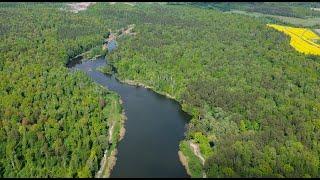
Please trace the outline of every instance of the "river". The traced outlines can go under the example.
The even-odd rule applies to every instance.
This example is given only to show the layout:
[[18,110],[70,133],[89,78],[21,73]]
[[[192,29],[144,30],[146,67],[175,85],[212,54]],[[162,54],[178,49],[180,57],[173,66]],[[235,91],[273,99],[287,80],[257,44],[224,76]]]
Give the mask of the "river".
[[179,142],[184,138],[185,126],[190,117],[189,115],[182,111],[180,105],[175,101],[167,98],[143,87],[134,86],[122,83],[115,79],[114,75],[106,75],[96,70],[97,67],[102,66],[106,64],[106,60],[102,57],[92,61],[76,61],[68,65],[73,70],[77,69],[85,72],[96,82],[113,91],[117,92],[121,97],[127,119],[125,123],[126,132],[124,137],[119,143],[117,147],[118,151],[116,164],[113,169],[110,177],[114,178],[121,177],[177,177],[181,178],[185,177],[189,177],[179,159],[178,153],[179,147]]

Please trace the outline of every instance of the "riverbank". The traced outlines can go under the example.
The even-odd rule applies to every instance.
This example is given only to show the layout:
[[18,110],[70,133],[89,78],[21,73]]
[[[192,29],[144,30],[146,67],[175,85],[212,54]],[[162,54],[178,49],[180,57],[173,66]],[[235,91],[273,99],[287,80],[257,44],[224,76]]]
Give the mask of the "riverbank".
[[[199,149],[198,144],[193,143],[189,142],[189,146],[190,152],[187,151],[182,148],[178,148],[180,149],[178,152],[179,160],[186,170],[188,175],[192,177],[199,177],[206,178],[206,174],[203,170],[205,160],[202,156]],[[182,110],[190,116],[193,117],[191,113],[185,110],[182,105],[177,99],[177,98],[167,93],[155,90],[155,88],[151,86],[149,86],[143,83],[131,80],[123,79],[118,78],[120,77],[115,76],[116,79],[120,82],[126,84],[143,87],[153,91],[170,99],[177,101],[181,107]],[[193,159],[194,162],[195,157],[196,157],[199,161],[201,165],[201,175],[190,170],[190,166],[189,164],[190,160],[187,159]],[[182,140],[180,143],[184,142],[186,140]],[[191,151],[192,155],[189,155]],[[198,169],[200,171],[198,166],[197,170]],[[193,156],[195,156],[194,157],[190,157]]]
[[[127,118],[125,112],[123,108],[123,102],[120,96],[118,96],[118,103],[114,102],[113,100],[112,108],[111,112],[116,112],[119,107],[119,104],[122,111],[119,115],[115,115],[109,119],[108,120],[109,125],[108,134],[108,139],[105,140],[109,143],[109,146],[104,152],[103,158],[101,159],[100,164],[100,169],[96,172],[95,177],[96,178],[106,178],[110,177],[110,174],[112,170],[116,163],[117,148],[118,143],[123,139],[126,131],[125,128],[125,122]],[[90,59],[83,58],[83,53],[74,58],[70,59],[68,64],[70,68],[70,66],[74,66],[76,64],[83,63],[89,61],[94,61],[99,57],[104,56],[102,55],[96,55],[94,58]],[[100,85],[102,88],[106,88],[104,86]]]
[[[120,128],[119,128],[115,130],[114,125],[111,125],[109,131],[109,137],[112,137],[112,134],[115,133],[119,134],[118,138],[115,141],[111,142],[112,143],[111,148],[110,148],[105,151],[103,159],[101,160],[100,167],[99,171],[97,172],[95,177],[98,178],[105,178],[110,177],[113,168],[116,164],[117,159],[116,157],[118,152],[117,149],[116,144],[118,144],[118,142],[122,140],[125,134],[124,121],[126,117],[123,111],[122,117],[123,121],[121,121],[121,123]],[[187,112],[186,112],[181,105],[177,98],[167,93],[163,92],[157,91],[154,87],[146,85],[142,83],[130,80],[122,80],[115,76],[115,79],[120,82],[126,84],[143,87],[164,96],[177,102],[178,102],[182,110],[183,111],[189,115],[191,114]],[[183,156],[185,160],[184,162],[182,156],[183,155],[181,150],[179,154],[178,152],[179,159],[182,164],[186,170],[188,175],[192,177],[192,174],[189,169],[187,158],[187,157]],[[101,56],[100,54],[91,59],[88,59],[84,57],[89,51],[88,51],[76,56],[79,57],[83,57],[80,62],[90,61],[94,61],[95,59],[96,58]],[[134,26],[129,26],[129,30],[125,30],[130,32]],[[119,103],[122,104],[122,101]],[[109,138],[109,142],[110,144],[110,139]]]
[[100,57],[105,55],[101,54],[103,53],[96,54],[92,56],[88,56],[89,53],[91,53],[92,49],[89,50],[84,52],[74,57],[69,59],[66,64],[66,68],[67,66],[68,68],[72,67],[76,64],[77,64],[81,63],[85,61],[95,60]]
[[188,163],[188,161],[186,157],[181,150],[178,151],[179,159],[180,161],[185,168],[187,172],[188,175],[191,176],[192,176],[192,175],[189,168]]
[[[189,165],[189,157],[186,157],[188,156],[184,154],[182,150],[180,150],[178,151],[179,159],[180,161],[185,168],[187,172],[188,175],[192,177],[198,178],[201,177],[201,176],[195,176],[195,174],[191,172]],[[207,177],[204,171],[202,171],[202,177],[202,178],[206,178]],[[191,146],[191,141],[190,144]],[[204,166],[204,161],[203,164]]]
[[[100,168],[98,172],[96,173],[95,178],[109,178],[112,170],[116,163],[117,158],[116,157],[118,151],[117,150],[117,145],[123,138],[125,134],[125,127],[124,125],[127,118],[125,114],[125,112],[123,108],[122,111],[119,121],[120,128],[115,128],[115,124],[118,121],[114,121],[113,124],[109,130],[109,135],[108,133],[109,139],[109,144],[112,144],[110,148],[105,150],[104,156],[100,163]],[[120,103],[121,107],[123,103],[120,97],[119,101],[119,105]],[[113,139],[114,135],[117,136],[114,141]],[[110,151],[110,153],[107,152]]]
[[[125,127],[115,124],[114,119],[118,121],[121,111],[119,102],[116,106],[118,114],[113,113],[114,115],[108,116],[108,127],[106,134],[111,134],[102,140],[110,142],[110,136],[116,136],[117,138],[113,138],[113,143],[108,148],[102,162],[99,158],[100,167],[96,171],[96,177],[186,177],[190,177],[179,160],[178,151],[179,142],[184,138],[185,126],[190,118],[188,114],[182,111],[178,102],[159,94],[144,88],[137,88],[133,85],[129,85],[118,80],[113,76],[106,76],[97,70],[100,67],[105,66],[107,62],[103,57],[96,60],[85,61],[74,66],[74,68],[85,72],[96,82],[109,90],[117,93],[125,103],[121,107],[125,108],[126,116],[130,117],[130,121],[126,122]],[[109,111],[114,112],[113,101],[107,101],[110,107]],[[162,149],[165,143],[167,149]],[[141,153],[142,156],[136,156]],[[116,143],[123,139],[120,143]],[[126,132],[127,128],[130,131]],[[126,137],[123,138],[124,133]]]
[[[151,86],[149,86],[140,82],[138,82],[130,80],[125,79],[123,80],[119,78],[116,76],[114,77],[120,82],[126,84],[137,86],[143,87],[151,90],[161,95],[165,96],[170,99],[172,99],[178,102],[179,102],[176,97],[170,95],[170,94],[163,92],[162,92],[155,90],[155,88]],[[188,113],[187,111],[186,113]]]
[[[98,178],[105,178],[109,177],[112,170],[116,163],[117,149],[115,148],[108,153],[108,150],[106,150],[105,154],[102,160],[101,161],[101,167],[99,171],[97,173],[95,177]],[[135,81],[126,79],[122,79],[118,77],[114,74],[115,79],[121,83],[130,85],[142,87],[150,90],[158,94],[162,95],[179,103],[180,106],[183,112],[187,113],[188,115],[192,117],[192,113],[185,110],[182,105],[177,99],[176,97],[164,92],[158,91],[153,87],[140,82]],[[190,160],[187,159],[189,159],[193,158],[194,159],[195,158],[190,156],[194,156],[198,157],[196,153],[190,147],[190,152],[185,152],[180,147],[180,151],[178,153],[179,159],[181,163],[184,167],[188,175],[192,177],[205,177],[203,176],[199,176],[191,171],[190,168],[190,164],[189,166]],[[117,142],[121,141],[125,134],[125,129],[122,123],[120,130],[118,131],[119,133],[119,138]],[[82,62],[89,61],[93,61],[96,59],[88,59],[84,60],[83,58]],[[123,119],[126,119],[125,114],[123,114]],[[97,55],[96,57],[101,57],[101,55]],[[121,106],[122,105],[123,101],[120,101]],[[203,168],[203,159],[201,164]],[[191,151],[194,154],[190,155],[190,153]]]
[[[158,94],[162,95],[179,103],[180,106],[182,110],[190,116],[192,116],[191,113],[188,112],[183,109],[182,106],[175,96],[173,96],[167,93],[155,90],[155,88],[153,87],[140,82],[135,81],[126,79],[122,79],[116,76],[116,74],[112,73],[117,81],[121,82],[119,83],[127,84],[129,85],[142,87],[150,90]],[[192,177],[198,177],[196,174],[196,176],[191,172],[189,167],[189,163],[188,159],[190,159],[187,154],[189,153],[186,153],[186,156],[183,152],[183,150],[179,150],[178,153],[179,159],[181,163],[184,167],[188,175]],[[194,153],[195,156],[199,157],[196,151],[191,151],[194,150],[190,148],[191,152]],[[201,164],[204,165],[204,159],[201,159]],[[202,177],[206,177],[204,173]],[[106,74],[108,73],[103,73]],[[107,74],[110,75],[112,74]]]

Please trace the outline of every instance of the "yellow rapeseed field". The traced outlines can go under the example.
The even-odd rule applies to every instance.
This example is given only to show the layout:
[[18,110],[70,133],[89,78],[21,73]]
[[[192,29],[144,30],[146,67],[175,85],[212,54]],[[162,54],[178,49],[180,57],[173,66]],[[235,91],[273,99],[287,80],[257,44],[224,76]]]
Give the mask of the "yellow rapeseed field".
[[312,31],[308,29],[304,28],[295,28],[287,26],[283,26],[274,24],[267,24],[267,26],[271,27],[288,35],[291,37],[290,45],[295,48],[299,52],[307,54],[320,55],[320,45],[315,43],[314,41],[316,41],[320,40],[320,37]]

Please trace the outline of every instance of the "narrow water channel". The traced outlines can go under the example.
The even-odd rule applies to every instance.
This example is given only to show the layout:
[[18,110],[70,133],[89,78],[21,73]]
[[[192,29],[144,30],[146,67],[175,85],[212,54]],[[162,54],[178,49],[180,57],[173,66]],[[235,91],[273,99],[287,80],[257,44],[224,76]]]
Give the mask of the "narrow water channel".
[[183,139],[185,130],[185,125],[190,118],[187,114],[182,111],[180,105],[175,101],[158,94],[146,88],[129,85],[121,83],[114,78],[114,76],[104,74],[96,70],[97,67],[105,65],[107,61],[103,58],[98,58],[97,60],[84,62],[79,64],[74,63],[72,69],[78,69],[85,72],[96,82],[113,91],[117,92],[121,97],[127,119],[125,123],[126,132],[124,137],[117,146],[118,151],[116,164],[111,173],[111,177],[182,177],[189,177],[186,173],[186,171],[179,160],[178,154],[179,146],[179,141]]

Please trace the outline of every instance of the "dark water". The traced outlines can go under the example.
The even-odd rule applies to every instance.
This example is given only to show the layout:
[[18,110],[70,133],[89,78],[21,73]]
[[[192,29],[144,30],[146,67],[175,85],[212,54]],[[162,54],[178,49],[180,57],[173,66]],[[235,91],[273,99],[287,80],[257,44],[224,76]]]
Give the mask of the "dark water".
[[117,92],[121,96],[127,119],[125,123],[126,132],[124,137],[117,147],[118,151],[116,164],[111,173],[111,177],[189,177],[179,160],[178,154],[179,146],[179,141],[183,139],[185,130],[185,125],[190,118],[187,114],[182,111],[178,103],[143,87],[132,86],[118,82],[113,76],[104,75],[94,69],[107,63],[104,58],[98,58],[97,60],[84,62],[80,64],[76,64],[73,68],[79,69],[85,72],[95,81],[113,91]]

